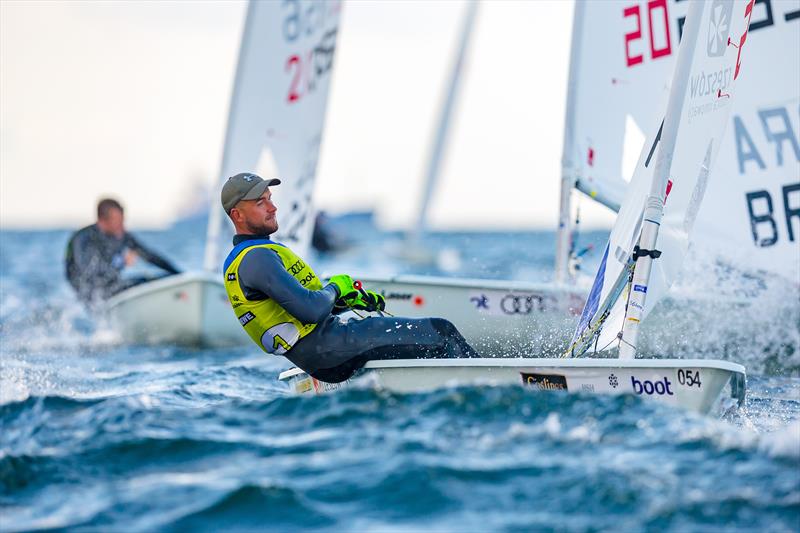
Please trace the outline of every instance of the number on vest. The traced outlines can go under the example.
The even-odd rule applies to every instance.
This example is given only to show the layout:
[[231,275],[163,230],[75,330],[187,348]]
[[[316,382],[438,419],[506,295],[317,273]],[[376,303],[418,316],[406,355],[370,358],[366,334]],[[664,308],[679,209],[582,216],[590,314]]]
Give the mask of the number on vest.
[[280,335],[275,335],[273,339],[273,350],[278,350],[279,346],[283,348],[284,351],[288,351],[291,347]]
[[264,350],[268,353],[278,355],[282,355],[289,351],[299,339],[300,335],[298,328],[293,324],[288,322],[284,322],[271,327],[261,336],[261,343]]

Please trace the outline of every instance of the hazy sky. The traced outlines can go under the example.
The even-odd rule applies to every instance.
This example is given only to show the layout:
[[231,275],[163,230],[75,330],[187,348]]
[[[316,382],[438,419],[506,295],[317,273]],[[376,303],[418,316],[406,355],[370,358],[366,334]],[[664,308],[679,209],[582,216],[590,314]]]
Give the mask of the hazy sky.
[[[131,226],[162,226],[196,203],[201,189],[217,178],[231,89],[246,6],[245,2],[17,2],[5,0],[0,5],[0,224],[4,227],[70,226],[90,222],[97,198],[111,194],[123,200]],[[461,96],[455,111],[449,147],[431,208],[433,227],[555,227],[572,11],[571,0],[485,3],[481,4]],[[409,224],[413,219],[464,6],[463,2],[347,2],[343,13],[316,190],[317,205],[332,211],[376,207],[382,222],[395,227]],[[612,218],[604,209],[583,201],[584,223],[610,225]]]

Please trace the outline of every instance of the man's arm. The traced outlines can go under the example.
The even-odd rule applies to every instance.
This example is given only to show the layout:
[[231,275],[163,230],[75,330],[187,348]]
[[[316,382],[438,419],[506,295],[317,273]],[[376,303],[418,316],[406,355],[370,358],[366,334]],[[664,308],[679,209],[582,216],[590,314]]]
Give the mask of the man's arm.
[[335,286],[330,284],[320,290],[308,290],[299,283],[297,279],[287,272],[276,252],[262,248],[249,251],[242,261],[238,270],[239,282],[248,299],[255,292],[271,298],[288,312],[303,323],[318,323],[331,313],[335,301],[338,297],[338,292]]
[[130,234],[126,234],[126,245],[140,256],[146,261],[172,274],[178,274],[180,272],[171,262],[154,252],[144,246]]

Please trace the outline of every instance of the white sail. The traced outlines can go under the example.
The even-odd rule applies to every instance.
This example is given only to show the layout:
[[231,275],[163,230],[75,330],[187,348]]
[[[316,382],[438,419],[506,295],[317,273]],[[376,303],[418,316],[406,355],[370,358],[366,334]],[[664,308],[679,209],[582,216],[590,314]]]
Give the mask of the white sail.
[[[747,44],[751,71],[737,87],[737,98],[713,173],[718,177],[709,181],[708,200],[697,217],[697,226],[692,238],[703,248],[705,256],[721,257],[742,270],[764,270],[800,282],[800,262],[797,251],[800,240],[800,59],[800,0],[756,1]],[[643,145],[639,131],[653,132],[664,115],[655,103],[668,88],[689,3],[683,0],[667,0],[632,2],[625,0],[605,0],[601,2],[580,2],[575,9],[583,11],[580,22],[576,16],[574,31],[580,32],[578,52],[573,54],[575,85],[571,108],[573,119],[569,151],[565,144],[565,161],[572,166],[577,188],[613,208],[622,200],[630,176],[625,154]]]
[[431,148],[424,188],[413,235],[416,240],[426,231],[429,207],[432,196],[439,178],[442,158],[445,151],[451,119],[452,112],[458,98],[464,67],[468,53],[474,25],[480,4],[479,0],[467,0],[457,52],[450,76],[450,79],[442,107],[434,142]]
[[572,123],[571,161],[575,174],[576,188],[612,209],[619,209],[632,174],[623,172],[623,155],[626,141],[642,141],[640,131],[649,132],[658,127],[661,117],[653,103],[662,100],[674,63],[672,58],[678,47],[677,29],[670,18],[666,1],[632,2],[626,0],[605,0],[600,2],[580,2],[575,9],[584,11],[579,20],[576,16],[573,32],[581,35],[571,68],[577,79],[569,81],[574,89],[571,105]]
[[700,256],[722,258],[739,269],[751,271],[759,270],[779,275],[793,283],[796,289],[800,283],[800,0],[756,2],[746,43],[746,73],[738,80],[732,114],[709,185],[706,200],[698,216],[692,239]]
[[[627,342],[621,336],[627,304],[635,305],[635,298],[629,298],[631,292],[647,293],[646,308],[636,309],[637,324],[665,293],[677,275],[689,244],[689,236],[707,187],[709,172],[718,152],[731,109],[733,86],[740,73],[740,54],[747,35],[747,28],[752,12],[753,0],[716,0],[706,3],[692,3],[688,17],[685,37],[681,45],[663,124],[651,142],[643,150],[632,181],[621,209],[573,340],[572,354],[580,354],[587,346],[585,340],[594,339],[599,350]],[[634,248],[645,235],[642,226],[658,228],[655,249],[662,253],[654,262],[646,282],[628,283],[628,271],[632,266]]]
[[[230,109],[224,152],[220,172],[220,187],[227,177],[243,171],[260,171],[258,162],[268,160],[283,183],[272,191],[280,208],[278,214],[280,230],[273,238],[290,246],[302,255],[309,244],[314,218],[311,202],[340,17],[341,2],[313,0],[253,1],[249,4]],[[219,188],[212,199],[205,263],[207,270],[219,270],[218,245],[222,211],[218,208]]]

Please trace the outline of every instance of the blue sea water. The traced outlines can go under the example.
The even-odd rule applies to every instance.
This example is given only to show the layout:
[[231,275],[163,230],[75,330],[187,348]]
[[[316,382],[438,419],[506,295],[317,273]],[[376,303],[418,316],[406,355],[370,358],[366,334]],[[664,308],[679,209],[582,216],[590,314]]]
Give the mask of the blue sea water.
[[[602,397],[533,392],[519,387],[453,387],[429,393],[400,395],[367,387],[316,397],[294,397],[275,378],[289,364],[250,347],[221,350],[193,350],[171,346],[123,346],[76,303],[61,271],[67,231],[0,232],[0,530],[179,531],[261,530],[386,531],[642,531],[800,531],[800,384],[794,364],[774,364],[749,376],[747,405],[723,421],[627,397]],[[454,274],[475,277],[547,279],[552,267],[552,233],[486,234],[439,234],[431,238],[462,256]],[[317,270],[351,270],[360,265],[378,274],[398,267],[384,243],[397,235],[362,235],[369,245],[344,256],[323,256],[313,262]],[[200,265],[202,229],[189,225],[170,232],[144,232],[140,236],[187,268]],[[584,237],[598,248],[606,237],[600,233]],[[515,244],[513,258],[506,252],[511,238]]]

